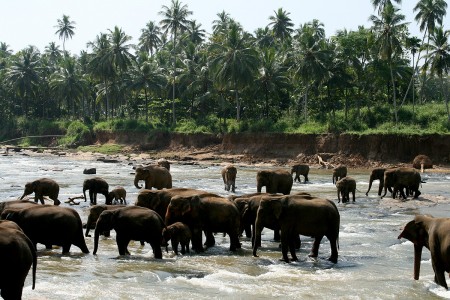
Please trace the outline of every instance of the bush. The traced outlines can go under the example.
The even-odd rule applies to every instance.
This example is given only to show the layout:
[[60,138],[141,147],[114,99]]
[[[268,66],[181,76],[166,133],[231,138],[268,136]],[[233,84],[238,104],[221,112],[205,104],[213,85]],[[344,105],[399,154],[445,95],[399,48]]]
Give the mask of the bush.
[[66,136],[59,141],[59,144],[62,145],[69,147],[76,147],[83,144],[87,144],[91,142],[91,132],[89,128],[83,122],[79,121],[75,121],[71,122],[67,129]]

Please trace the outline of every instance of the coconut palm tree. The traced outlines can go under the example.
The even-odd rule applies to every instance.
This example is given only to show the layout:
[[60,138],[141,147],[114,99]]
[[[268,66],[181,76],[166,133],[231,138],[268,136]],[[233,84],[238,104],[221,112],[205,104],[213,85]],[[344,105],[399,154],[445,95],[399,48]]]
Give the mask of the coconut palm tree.
[[242,32],[239,25],[235,23],[231,23],[225,37],[224,41],[220,43],[213,43],[210,48],[212,54],[211,65],[214,71],[213,72],[215,79],[223,83],[230,82],[235,95],[236,105],[236,120],[240,122],[240,117],[241,103],[239,97],[239,91],[252,82],[258,66],[258,55],[255,49],[248,45],[245,36]]
[[430,43],[426,44],[429,51],[426,58],[427,62],[424,68],[429,68],[432,75],[435,74],[439,77],[441,85],[442,96],[445,100],[448,117],[448,121],[450,122],[450,114],[448,101],[448,92],[445,88],[444,79],[444,75],[448,75],[450,71],[450,45],[449,41],[450,31],[448,30],[444,31],[443,27],[435,27],[430,37]]
[[[412,11],[417,12],[415,19],[419,24],[420,31],[423,31],[422,45],[424,45],[426,36],[428,36],[427,44],[429,43],[430,35],[433,34],[436,25],[442,26],[443,23],[443,19],[446,14],[447,2],[444,0],[419,0],[419,1]],[[422,84],[426,83],[426,72],[423,72]],[[428,57],[429,48],[425,46],[426,50],[425,58]],[[417,60],[415,69],[417,69],[418,64],[420,59],[420,52]],[[425,59],[424,65],[426,65],[426,58]]]
[[404,23],[405,16],[399,13],[399,9],[388,3],[384,8],[381,14],[381,19],[373,15],[369,18],[373,23],[373,28],[377,35],[377,39],[376,42],[378,46],[378,53],[382,59],[386,60],[389,66],[392,87],[395,121],[396,125],[398,122],[395,80],[394,78],[393,61],[394,56],[402,54],[403,49],[402,46],[402,36],[406,31],[406,25],[409,23]]
[[[378,13],[381,14],[384,9],[387,5],[392,5],[392,1],[390,0],[371,0],[372,4],[375,10],[378,6]],[[400,0],[394,0],[395,3],[401,4],[402,1]]]
[[63,51],[65,54],[65,42],[67,38],[73,38],[71,37],[75,34],[74,32],[75,26],[73,25],[77,24],[73,21],[69,21],[69,16],[65,15],[63,15],[62,19],[58,19],[57,22],[58,23],[55,27],[59,29],[54,34],[58,34],[60,39],[62,38],[63,40]]
[[212,24],[213,34],[225,33],[226,32],[231,20],[232,20],[229,14],[224,11],[221,12],[217,14],[218,19],[214,20],[213,20]]
[[206,31],[203,29],[201,29],[202,24],[200,23],[197,24],[196,20],[191,20],[193,21],[190,21],[187,28],[186,35],[188,37],[189,41],[195,44],[196,45],[201,44],[204,40],[206,35]]
[[176,123],[175,100],[176,69],[176,45],[179,32],[183,32],[188,29],[189,22],[188,17],[192,15],[192,11],[188,10],[187,5],[183,5],[180,1],[176,0],[171,0],[171,5],[170,7],[163,5],[162,9],[159,13],[163,18],[160,23],[165,32],[170,32],[172,36],[173,49],[172,52],[172,64],[173,69],[172,78],[172,121],[175,126]]
[[139,39],[139,46],[141,50],[146,52],[153,56],[154,50],[156,51],[161,44],[161,37],[160,39],[161,32],[160,27],[156,25],[153,21],[151,21],[147,23],[145,28],[141,30],[141,35]]
[[290,13],[285,11],[281,8],[280,8],[276,11],[274,11],[275,16],[270,16],[269,19],[271,22],[269,23],[269,27],[271,27],[273,34],[276,38],[282,42],[291,38],[291,35],[294,30],[293,29],[294,24],[290,18],[289,17]]

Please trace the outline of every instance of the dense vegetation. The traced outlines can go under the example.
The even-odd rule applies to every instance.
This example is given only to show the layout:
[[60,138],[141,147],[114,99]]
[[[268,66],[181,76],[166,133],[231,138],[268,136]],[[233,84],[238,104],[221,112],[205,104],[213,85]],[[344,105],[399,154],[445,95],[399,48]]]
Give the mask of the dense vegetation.
[[164,130],[186,132],[229,132],[252,131],[306,132],[364,132],[449,133],[450,115],[448,104],[450,57],[449,31],[442,28],[447,6],[446,0],[419,0],[414,9],[416,19],[423,33],[422,37],[411,36],[399,6],[402,1],[371,0],[375,12],[369,18],[373,24],[370,28],[360,27],[355,31],[342,30],[327,38],[323,24],[318,20],[307,22],[295,29],[288,12],[279,7],[269,19],[268,24],[252,33],[248,32],[226,12],[218,13],[210,35],[194,20],[189,19],[192,12],[178,0],[172,0],[169,6],[162,6],[160,22],[149,21],[143,30],[137,46],[130,43],[131,38],[117,26],[106,33],[99,33],[94,40],[87,43],[89,50],[75,55],[65,50],[65,42],[75,34],[75,24],[66,14],[57,23],[57,34],[63,42],[63,50],[52,41],[42,52],[32,45],[13,54],[6,42],[0,42],[0,117],[2,139],[26,135],[60,133],[67,134],[65,143],[70,144],[95,130],[134,130],[141,131]]

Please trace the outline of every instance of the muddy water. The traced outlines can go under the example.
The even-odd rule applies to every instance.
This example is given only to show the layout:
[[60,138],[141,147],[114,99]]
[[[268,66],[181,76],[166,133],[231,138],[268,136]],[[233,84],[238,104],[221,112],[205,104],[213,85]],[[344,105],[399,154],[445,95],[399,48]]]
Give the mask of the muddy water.
[[[119,257],[114,237],[101,239],[97,256],[82,254],[78,248],[72,246],[70,255],[61,255],[61,249],[45,250],[44,245],[38,245],[38,265],[36,289],[31,291],[31,275],[27,279],[24,290],[24,299],[242,299],[271,299],[275,297],[293,299],[328,299],[332,297],[344,299],[425,299],[450,298],[450,293],[434,283],[429,251],[424,251],[420,281],[413,280],[413,247],[411,243],[397,238],[403,225],[413,218],[414,213],[424,212],[450,217],[450,173],[425,173],[421,198],[417,201],[400,202],[388,199],[381,200],[376,194],[378,186],[374,184],[371,194],[366,198],[368,170],[350,170],[349,174],[357,179],[357,198],[354,204],[338,204],[341,217],[339,261],[335,265],[326,260],[331,251],[326,237],[320,246],[319,259],[313,260],[307,257],[312,242],[310,238],[302,237],[302,246],[298,254],[300,261],[288,264],[280,261],[281,254],[276,243],[272,241],[273,234],[269,229],[263,232],[263,242],[259,252],[260,258],[252,257],[250,241],[246,238],[242,238],[243,248],[234,254],[228,251],[229,239],[216,234],[216,246],[199,255],[191,254],[176,256],[169,250],[161,260],[156,260],[149,245],[142,247],[137,241],[130,244],[129,249],[132,255],[128,257]],[[131,166],[126,163],[110,164],[94,161],[69,159],[64,157],[14,154],[0,157],[0,201],[16,199],[21,196],[25,182],[44,176],[55,179],[61,186],[60,201],[82,194],[82,181],[92,175],[82,175],[83,168],[96,167],[98,175],[106,179],[111,187],[122,185],[127,190],[129,203],[133,203],[138,191],[134,186]],[[220,166],[181,165],[173,164],[171,170],[175,187],[187,187],[207,190],[226,196],[220,176]],[[337,201],[335,188],[331,182],[331,171],[312,169],[309,184],[294,183],[294,191],[305,191]],[[255,176],[260,167],[239,167],[236,194],[256,192]],[[82,202],[74,207],[85,222],[90,204]],[[93,251],[93,238],[86,238],[88,248]],[[99,196],[98,202],[103,203],[103,197]]]

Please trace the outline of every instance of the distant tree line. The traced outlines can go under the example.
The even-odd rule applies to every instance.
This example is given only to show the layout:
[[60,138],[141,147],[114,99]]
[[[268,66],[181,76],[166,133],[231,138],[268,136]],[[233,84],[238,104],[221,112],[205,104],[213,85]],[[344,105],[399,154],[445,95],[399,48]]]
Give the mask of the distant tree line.
[[66,14],[57,22],[55,34],[63,41],[63,50],[53,41],[42,52],[32,45],[13,54],[6,42],[0,42],[0,119],[5,120],[20,117],[39,119],[88,119],[92,120],[137,119],[174,126],[178,120],[201,120],[214,115],[221,120],[275,120],[288,116],[300,123],[312,120],[334,119],[337,111],[344,112],[345,118],[361,119],[361,110],[375,111],[386,106],[394,124],[400,122],[398,111],[405,104],[417,106],[429,103],[445,103],[448,121],[450,117],[448,105],[450,58],[449,30],[443,29],[443,19],[446,14],[447,4],[445,0],[419,0],[414,10],[423,37],[412,37],[399,7],[401,1],[373,0],[374,12],[368,19],[373,23],[370,28],[360,27],[354,31],[341,30],[331,37],[326,37],[323,23],[315,19],[295,27],[287,11],[280,7],[269,17],[267,26],[259,28],[253,33],[248,32],[225,11],[218,13],[209,35],[196,20],[190,19],[192,12],[178,0],[172,0],[170,5],[161,7],[159,22],[149,21],[143,29],[137,45],[130,43],[131,38],[118,26],[96,36],[94,40],[87,43],[87,50],[75,55],[65,50],[65,42],[75,34],[75,24]]

